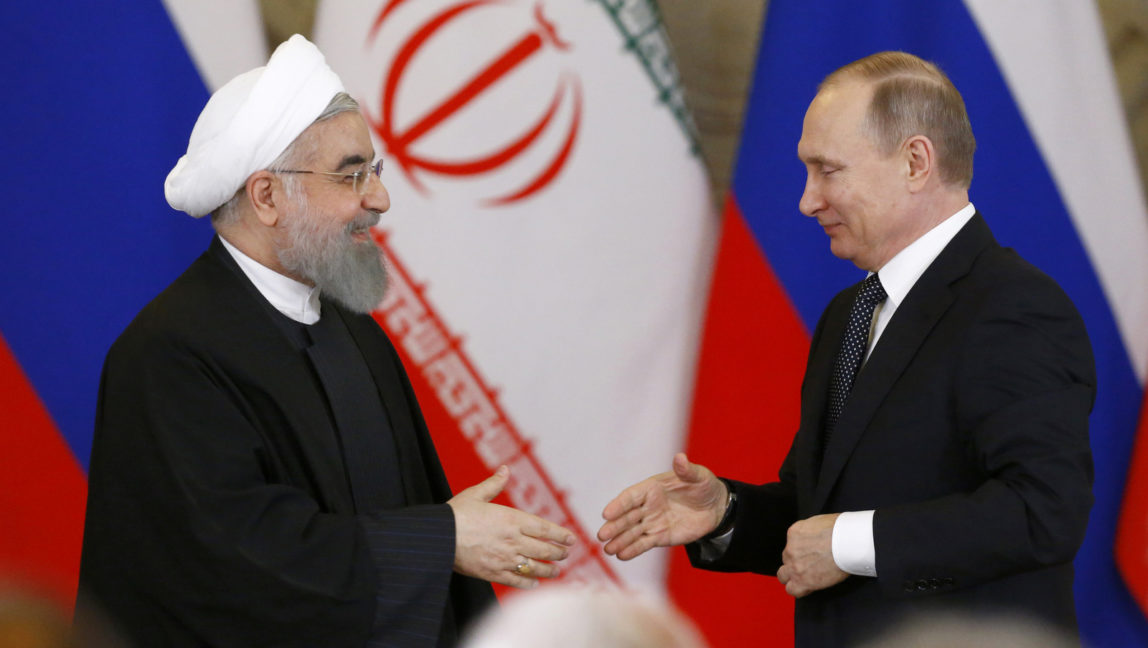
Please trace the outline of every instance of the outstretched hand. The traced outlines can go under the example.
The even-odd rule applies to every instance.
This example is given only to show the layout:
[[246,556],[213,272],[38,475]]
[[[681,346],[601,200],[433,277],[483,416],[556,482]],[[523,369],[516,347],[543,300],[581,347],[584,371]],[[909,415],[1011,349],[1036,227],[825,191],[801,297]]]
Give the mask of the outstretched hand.
[[509,469],[502,465],[491,477],[459,493],[447,502],[455,514],[456,547],[454,569],[458,573],[518,588],[531,588],[538,584],[537,578],[551,578],[559,574],[559,568],[552,563],[566,558],[569,546],[574,545],[575,535],[566,529],[537,516],[491,502],[505,487],[509,480]]
[[690,463],[685,453],[678,453],[673,460],[672,471],[655,475],[626,489],[605,507],[603,515],[606,522],[598,532],[598,539],[606,543],[604,549],[607,554],[614,555],[623,560],[630,560],[655,547],[680,545],[695,541],[716,528],[724,514],[728,491],[724,483],[705,466]]

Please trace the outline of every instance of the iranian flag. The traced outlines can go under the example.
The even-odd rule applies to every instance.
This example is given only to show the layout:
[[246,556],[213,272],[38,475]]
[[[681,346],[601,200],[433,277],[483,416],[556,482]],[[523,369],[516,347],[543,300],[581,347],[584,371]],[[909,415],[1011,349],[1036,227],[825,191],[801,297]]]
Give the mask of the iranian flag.
[[669,47],[652,1],[390,0],[384,3],[323,3],[316,20],[315,41],[361,106],[385,166],[383,178],[393,204],[376,231],[391,266],[392,287],[376,316],[400,350],[454,489],[478,482],[504,462],[513,470],[508,502],[575,529],[582,541],[564,565],[563,580],[662,590],[668,555],[659,551],[627,564],[605,557],[595,537],[604,505],[628,484],[668,468],[673,454],[682,448],[691,404],[699,331],[707,293],[717,220]]

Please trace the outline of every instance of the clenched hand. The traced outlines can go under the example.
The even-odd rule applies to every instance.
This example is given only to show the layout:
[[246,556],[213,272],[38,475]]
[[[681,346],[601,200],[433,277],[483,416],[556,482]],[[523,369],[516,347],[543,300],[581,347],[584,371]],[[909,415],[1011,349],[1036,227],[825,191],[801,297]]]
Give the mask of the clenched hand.
[[791,596],[800,598],[813,592],[833,586],[847,578],[849,574],[841,570],[833,559],[832,550],[832,533],[838,514],[823,514],[799,521],[790,527],[787,534],[787,544],[782,554],[783,564],[776,575]]

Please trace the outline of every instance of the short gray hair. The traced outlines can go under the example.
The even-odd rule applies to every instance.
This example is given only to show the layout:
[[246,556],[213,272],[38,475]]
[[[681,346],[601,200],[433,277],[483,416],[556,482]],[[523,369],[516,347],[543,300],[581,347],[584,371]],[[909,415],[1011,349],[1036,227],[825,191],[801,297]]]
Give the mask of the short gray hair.
[[[266,168],[272,172],[286,170],[298,165],[315,152],[315,143],[307,141],[300,135]],[[346,112],[358,112],[360,107],[357,101],[345,92],[338,92],[331,100],[323,111],[308,127],[327,120]],[[233,222],[238,218],[239,208],[245,195],[245,186],[239,188],[232,198],[212,212],[211,221],[215,229]],[[285,179],[289,196],[296,194],[299,188],[297,179],[293,175]]]
[[886,155],[892,153],[908,138],[918,134],[928,137],[936,148],[940,177],[945,183],[968,188],[971,184],[976,143],[962,97],[950,79],[934,64],[907,53],[893,51],[876,53],[843,66],[821,81],[820,90],[844,81],[861,79],[873,84],[874,92],[866,117],[866,124],[870,137]]

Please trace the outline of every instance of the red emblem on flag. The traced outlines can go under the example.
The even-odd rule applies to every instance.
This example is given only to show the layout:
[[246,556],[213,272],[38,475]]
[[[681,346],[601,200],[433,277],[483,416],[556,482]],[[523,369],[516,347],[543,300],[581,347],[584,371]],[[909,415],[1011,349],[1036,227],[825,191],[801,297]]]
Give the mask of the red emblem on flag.
[[[482,17],[483,10],[506,12],[517,8],[494,0],[470,0],[456,3],[428,16],[410,31],[385,70],[378,107],[379,117],[367,114],[372,128],[413,186],[425,195],[431,192],[419,174],[432,174],[456,178],[485,176],[529,155],[531,160],[540,160],[528,179],[483,199],[485,205],[501,205],[520,201],[542,190],[556,178],[567,163],[579,130],[582,106],[581,85],[577,76],[569,70],[558,70],[547,107],[524,128],[496,147],[457,158],[420,151],[419,144],[453,120],[466,120],[466,108],[513,75],[522,71],[525,65],[548,49],[562,53],[572,46],[559,36],[557,28],[545,17],[541,3],[534,6],[529,29],[437,101],[418,107],[416,118],[405,120],[405,127],[400,127],[397,115],[400,97],[408,83],[413,61],[426,51],[439,47],[450,47],[449,28],[466,28],[465,19]],[[368,36],[368,44],[373,43],[386,23],[393,19],[395,10],[407,0],[390,0],[379,13]],[[476,120],[466,128],[478,133],[491,128],[491,124]],[[509,108],[522,103],[509,95],[503,103]],[[545,137],[549,132],[563,128],[561,138]],[[442,76],[450,77],[451,70],[442,70]],[[539,156],[538,148],[551,147]],[[559,115],[567,115],[564,127]]]

